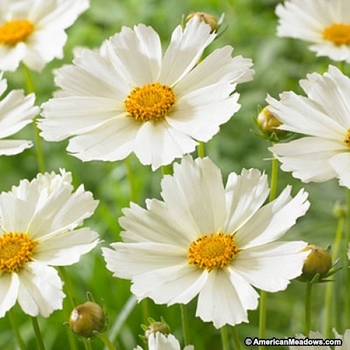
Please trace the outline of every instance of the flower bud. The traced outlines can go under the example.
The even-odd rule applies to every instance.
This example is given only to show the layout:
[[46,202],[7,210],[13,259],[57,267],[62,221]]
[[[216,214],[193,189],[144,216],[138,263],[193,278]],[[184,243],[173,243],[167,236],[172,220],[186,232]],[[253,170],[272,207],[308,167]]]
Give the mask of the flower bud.
[[155,321],[151,323],[150,324],[145,332],[145,337],[148,339],[150,335],[159,332],[165,335],[167,335],[170,333],[170,329],[167,323],[163,320],[160,322]]
[[303,251],[311,250],[311,251],[305,261],[302,271],[301,280],[306,281],[311,281],[317,273],[320,277],[324,277],[328,273],[332,266],[332,260],[330,254],[324,248],[314,245],[308,245]]
[[102,308],[98,304],[88,301],[74,308],[70,315],[69,322],[69,326],[72,331],[77,334],[87,338],[93,338],[96,334],[96,332],[103,332],[106,327],[106,316]]
[[212,32],[217,31],[219,27],[218,21],[217,18],[212,15],[202,12],[192,12],[194,13],[190,13],[186,18],[186,22],[187,22],[196,15],[199,20],[199,21],[203,22],[207,24],[212,28]]
[[268,136],[272,136],[270,135],[275,134],[278,136],[283,136],[288,133],[286,132],[288,131],[278,129],[276,128],[282,124],[268,109],[268,107],[264,107],[257,117],[257,123],[259,128],[262,132]]

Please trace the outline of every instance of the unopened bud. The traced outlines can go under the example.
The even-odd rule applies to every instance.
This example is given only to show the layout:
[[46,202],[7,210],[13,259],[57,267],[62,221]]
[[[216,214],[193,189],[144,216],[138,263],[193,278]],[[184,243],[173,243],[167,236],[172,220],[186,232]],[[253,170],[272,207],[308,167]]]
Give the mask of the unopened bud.
[[217,31],[219,27],[218,21],[216,17],[212,15],[202,12],[192,12],[194,13],[190,13],[186,18],[186,22],[187,22],[196,15],[199,20],[199,21],[203,22],[207,24],[212,28],[212,32]]
[[314,278],[317,273],[320,277],[324,277],[328,273],[332,266],[332,260],[330,254],[324,248],[314,245],[309,245],[302,250],[305,251],[311,250],[311,251],[306,259],[302,270],[302,274],[300,279],[304,281],[310,281]]
[[259,128],[262,132],[268,136],[272,136],[270,135],[275,134],[278,136],[283,136],[288,133],[287,132],[287,131],[279,129],[278,128],[282,123],[277,119],[275,115],[271,113],[268,109],[268,107],[266,107],[262,109],[257,118],[257,123]]
[[72,331],[77,334],[87,338],[92,338],[96,336],[96,332],[103,332],[106,327],[106,316],[102,308],[97,304],[93,302],[88,301],[74,308],[70,315],[69,322],[69,326]]

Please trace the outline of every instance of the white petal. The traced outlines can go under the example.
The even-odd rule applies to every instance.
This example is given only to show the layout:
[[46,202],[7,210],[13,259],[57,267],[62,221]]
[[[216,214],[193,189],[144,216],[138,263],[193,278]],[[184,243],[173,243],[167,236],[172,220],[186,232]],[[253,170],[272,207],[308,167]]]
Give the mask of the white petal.
[[201,22],[194,16],[187,24],[183,32],[181,26],[179,26],[173,31],[170,44],[164,55],[159,80],[162,83],[172,86],[178,82],[182,78],[193,68],[200,58],[204,50],[215,38],[216,34],[210,34],[211,29],[210,26]]
[[294,177],[301,179],[304,182],[311,182],[309,181],[321,182],[329,180],[337,176],[337,174],[329,162],[332,157],[340,152],[343,152],[347,149],[345,145],[338,141],[324,139],[313,137],[305,137],[283,144],[277,144],[269,148],[270,151],[276,154],[276,156],[282,164],[280,168],[284,171],[291,171]]
[[[329,159],[329,162],[332,167],[337,174],[338,179],[339,177],[339,182],[341,186],[345,186],[350,189],[350,154],[347,152],[343,152],[345,153],[340,153],[335,155]],[[0,145],[1,147],[1,142]]]
[[161,184],[162,188],[162,196],[173,218],[187,229],[187,235],[193,239],[202,234],[216,233],[223,228],[225,213],[225,194],[220,169],[208,158],[193,160],[191,157],[187,156],[183,158],[181,165],[174,163],[174,175],[164,177]]
[[44,241],[40,241],[35,253],[35,260],[53,266],[66,266],[71,265],[79,261],[81,256],[89,252],[98,245],[98,234],[88,228],[83,228],[81,229],[67,232],[59,234]]
[[247,170],[243,169],[241,175],[233,173],[229,175],[225,191],[226,201],[226,215],[224,229],[225,232],[235,233],[238,229],[242,227],[261,206],[265,201],[268,195],[269,191],[266,175],[262,175],[259,171],[255,169]]
[[134,152],[142,164],[147,165],[152,165],[152,170],[155,170],[161,166],[170,164],[176,158],[182,157],[184,154],[193,152],[197,144],[191,137],[173,128],[166,122],[159,122],[155,123],[151,122],[145,122],[140,128],[136,138]]
[[310,251],[302,252],[300,251],[308,245],[304,242],[274,242],[262,246],[241,251],[231,265],[234,270],[252,285],[260,289],[270,292],[275,292],[285,290],[291,279],[298,277],[302,272],[303,265],[306,258]]
[[212,322],[217,329],[227,324],[234,326],[242,322],[248,322],[247,310],[252,310],[257,308],[258,304],[258,294],[241,276],[232,271],[227,269],[223,270],[214,270],[209,273],[207,283],[199,294],[196,315],[206,322]]
[[0,318],[4,317],[6,312],[10,310],[15,304],[17,299],[19,287],[19,276],[15,273],[5,273],[0,273]]
[[54,268],[35,262],[27,264],[27,266],[21,270],[20,279],[20,284],[18,296],[18,301],[23,311],[27,314],[34,317],[40,314],[44,317],[48,317],[54,310],[62,309],[62,305],[64,294],[62,291],[62,282],[59,277],[57,272]]
[[120,118],[114,118],[102,124],[90,132],[79,135],[71,139],[67,148],[68,151],[78,158],[84,161],[98,160],[109,161],[114,161],[124,159],[131,153],[135,146],[135,139],[139,130],[140,125],[131,118],[127,118],[123,116]]
[[269,203],[256,212],[254,216],[237,232],[236,237],[238,247],[245,249],[249,247],[257,246],[276,240],[282,236],[295,224],[297,219],[305,214],[311,204],[307,200],[308,194],[301,189],[293,199],[290,195],[291,187],[287,186],[284,190],[273,202]]
[[22,152],[26,149],[32,147],[33,145],[32,141],[24,140],[0,140],[0,156],[3,155],[14,155],[18,154]]

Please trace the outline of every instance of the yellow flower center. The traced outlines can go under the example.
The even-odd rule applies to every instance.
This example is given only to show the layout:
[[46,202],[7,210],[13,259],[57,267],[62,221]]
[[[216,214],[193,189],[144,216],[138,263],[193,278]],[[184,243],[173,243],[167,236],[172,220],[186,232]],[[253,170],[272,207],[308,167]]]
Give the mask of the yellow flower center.
[[12,20],[2,24],[0,27],[0,44],[5,45],[16,45],[17,43],[25,41],[29,35],[33,32],[34,28],[33,24],[27,20]]
[[323,34],[323,38],[332,42],[337,45],[346,45],[350,44],[350,25],[348,24],[334,24],[324,29]]
[[7,272],[17,272],[21,268],[28,262],[32,260],[32,253],[35,248],[38,244],[38,242],[34,241],[30,238],[28,234],[24,233],[6,233],[0,236],[0,271]]
[[348,129],[344,139],[343,141],[349,148],[350,146],[350,129]]
[[143,122],[152,121],[159,121],[164,120],[166,116],[170,111],[175,102],[175,95],[171,87],[157,83],[147,84],[141,87],[137,87],[133,89],[124,102],[126,110],[129,116],[135,118],[135,120]]
[[240,251],[236,245],[234,236],[231,234],[225,234],[220,232],[216,234],[212,233],[208,235],[204,234],[192,242],[188,250],[188,260],[189,264],[195,265],[202,269],[207,269],[209,272],[215,268],[221,268],[229,266],[231,262]]

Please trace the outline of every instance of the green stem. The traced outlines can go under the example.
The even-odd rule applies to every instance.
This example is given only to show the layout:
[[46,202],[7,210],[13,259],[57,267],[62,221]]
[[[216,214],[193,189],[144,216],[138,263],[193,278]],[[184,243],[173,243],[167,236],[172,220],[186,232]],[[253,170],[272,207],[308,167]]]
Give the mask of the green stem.
[[[332,302],[332,298],[334,289],[334,282],[330,282],[326,284],[325,299],[325,321],[323,334],[325,338],[329,338],[331,334],[331,328],[335,326],[334,322],[334,318],[335,314],[333,308],[334,306]],[[338,257],[341,243],[342,242],[344,227],[345,219],[343,214],[340,214],[339,216],[335,239],[332,250],[332,262],[336,261]]]
[[148,298],[144,298],[141,303],[142,311],[142,315],[143,323],[146,324],[147,324],[150,313],[149,310],[149,306],[150,302]]
[[204,158],[205,156],[205,146],[203,142],[199,142],[197,148],[197,153],[199,158]]
[[237,350],[241,350],[241,343],[239,337],[238,332],[236,327],[231,327],[232,331],[232,333],[234,344],[234,349]]
[[311,329],[311,310],[312,292],[312,288],[313,284],[308,282],[306,284],[306,291],[305,310],[305,336],[308,336]]
[[271,172],[270,189],[269,202],[273,201],[276,197],[277,192],[278,176],[279,165],[278,160],[274,158],[272,161],[271,168]]
[[92,350],[91,342],[89,340],[85,339],[83,340],[84,344],[85,350]]
[[109,339],[106,335],[105,333],[102,333],[97,336],[102,340],[106,347],[110,350],[116,350],[116,348]]
[[[259,338],[262,339],[266,337],[266,308],[267,296],[267,292],[262,290],[260,292],[259,312]],[[260,347],[259,345],[259,350],[264,350],[266,346],[262,345]]]
[[178,304],[180,305],[181,318],[182,322],[182,328],[184,341],[185,345],[189,345],[190,343],[190,331],[188,317],[186,305],[182,304]]
[[34,331],[35,334],[38,347],[39,350],[45,350],[45,348],[41,332],[39,326],[38,321],[36,317],[31,317],[32,321],[32,323]]
[[66,290],[69,298],[71,302],[73,308],[77,306],[78,305],[76,296],[75,295],[74,289],[68,274],[65,268],[66,267],[60,266],[59,269],[63,282],[64,280]]
[[16,322],[16,320],[13,314],[13,310],[9,310],[8,313],[9,320],[12,328],[17,340],[17,342],[21,350],[27,350],[27,348],[20,334],[20,332]]
[[230,350],[230,347],[228,333],[227,328],[228,327],[224,326],[220,328],[221,337],[222,345],[222,349],[225,350]]
[[[45,173],[45,165],[44,156],[43,152],[41,139],[40,135],[40,131],[37,126],[37,118],[39,117],[35,117],[33,121],[35,139],[36,153],[38,168],[41,173]],[[22,68],[23,67],[27,93],[34,93],[35,91],[33,82],[28,68],[26,65],[22,64]]]
[[127,177],[129,183],[130,189],[130,201],[135,202],[137,201],[136,188],[133,174],[130,157],[126,157],[128,158],[125,158],[125,163],[126,167]]

